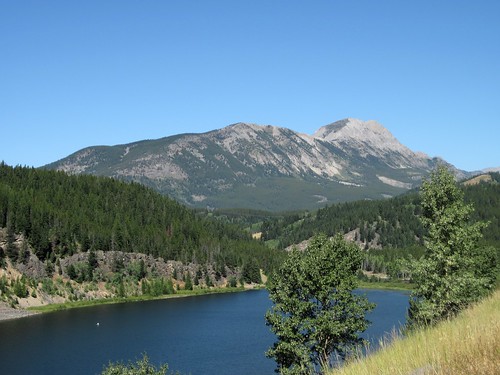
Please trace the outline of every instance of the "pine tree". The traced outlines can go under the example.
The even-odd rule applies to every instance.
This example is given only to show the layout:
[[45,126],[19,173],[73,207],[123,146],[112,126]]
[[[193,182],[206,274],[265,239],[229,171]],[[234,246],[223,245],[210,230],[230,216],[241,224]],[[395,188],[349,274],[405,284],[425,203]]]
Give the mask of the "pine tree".
[[193,285],[191,277],[189,273],[190,272],[188,272],[185,278],[185,290],[193,290]]
[[7,242],[6,247],[5,253],[13,263],[17,262],[19,254],[18,248],[17,247],[15,243],[15,235],[13,225],[9,217],[7,221],[7,225],[6,242]]

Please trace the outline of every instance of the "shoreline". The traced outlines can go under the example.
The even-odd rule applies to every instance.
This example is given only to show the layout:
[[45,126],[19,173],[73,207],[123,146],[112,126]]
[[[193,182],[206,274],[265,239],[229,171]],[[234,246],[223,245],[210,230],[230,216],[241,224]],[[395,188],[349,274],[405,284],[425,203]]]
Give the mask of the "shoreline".
[[[62,303],[51,304],[25,308],[13,308],[9,306],[4,302],[0,302],[0,322],[7,320],[17,319],[50,312],[76,308],[81,308],[108,304],[125,303],[158,300],[178,298],[193,297],[205,295],[243,292],[247,291],[264,289],[265,285],[255,285],[251,287],[226,288],[208,289],[201,289],[190,291],[179,291],[174,294],[170,294],[159,296],[133,296],[122,298],[114,298],[74,301],[70,301]],[[392,290],[407,291],[411,290],[410,285],[396,285],[389,283],[382,283],[360,282],[357,287],[360,289]]]
[[40,312],[28,310],[26,309],[19,309],[13,308],[2,302],[0,302],[0,322],[8,320],[18,319],[31,316],[40,314]]
[[[94,306],[105,305],[119,303],[124,303],[150,301],[165,299],[192,297],[214,294],[232,293],[245,292],[251,290],[258,290],[266,287],[262,285],[256,285],[252,287],[205,289],[200,289],[188,292],[182,291],[172,294],[167,294],[160,296],[134,296],[122,298],[110,298],[89,300],[77,301],[71,301],[26,308],[15,308],[8,306],[5,302],[0,302],[0,322],[7,320],[18,319],[40,314],[56,311]],[[378,283],[360,282],[357,287],[360,289],[392,290],[407,291],[411,291],[410,285],[396,285],[389,283]]]
[[36,306],[25,308],[13,308],[0,301],[0,322],[7,320],[18,319],[35,315],[57,311],[76,308],[82,308],[110,304],[138,302],[178,298],[193,297],[205,295],[216,294],[232,293],[263,289],[263,285],[256,285],[253,287],[223,288],[211,289],[200,289],[192,291],[179,291],[173,294],[169,294],[158,296],[133,296],[122,298],[113,298],[75,301]]
[[358,284],[358,288],[361,289],[387,290],[404,291],[412,291],[415,285],[414,284],[398,282],[372,282],[360,281]]

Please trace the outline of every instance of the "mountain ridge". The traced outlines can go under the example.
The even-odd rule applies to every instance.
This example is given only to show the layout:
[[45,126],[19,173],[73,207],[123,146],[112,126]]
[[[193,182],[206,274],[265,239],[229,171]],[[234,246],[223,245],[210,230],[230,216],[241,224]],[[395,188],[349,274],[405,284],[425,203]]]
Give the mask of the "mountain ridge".
[[[321,127],[311,135],[297,132],[288,128],[240,122],[207,132],[179,134],[154,140],[144,140],[116,146],[93,146],[85,148],[43,168],[62,170],[72,174],[91,174],[108,176],[143,183],[190,206],[224,208],[232,207],[277,210],[316,208],[328,203],[359,199],[375,199],[399,194],[416,186],[439,163],[446,163],[441,159],[414,152],[402,144],[384,127],[374,120],[366,121],[348,118]],[[463,177],[468,173],[455,169],[457,174]]]

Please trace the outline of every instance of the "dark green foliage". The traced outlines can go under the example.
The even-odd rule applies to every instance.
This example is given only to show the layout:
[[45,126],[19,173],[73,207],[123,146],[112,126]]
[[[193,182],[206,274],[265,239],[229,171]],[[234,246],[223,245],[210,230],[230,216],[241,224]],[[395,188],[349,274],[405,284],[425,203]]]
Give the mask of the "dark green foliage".
[[424,182],[421,189],[422,203],[422,213],[421,220],[428,232],[425,244],[426,248],[426,256],[417,263],[413,276],[416,286],[410,301],[409,316],[409,326],[430,325],[454,316],[460,311],[487,294],[495,285],[496,265],[495,253],[489,249],[481,249],[479,242],[482,236],[480,231],[488,225],[483,222],[475,222],[471,220],[474,209],[472,205],[464,203],[463,191],[458,188],[451,173],[445,167],[441,167],[431,175],[430,180]]
[[50,295],[54,295],[56,293],[57,289],[54,284],[51,278],[45,278],[43,279],[42,280],[42,291]]
[[370,242],[378,234],[380,243],[384,247],[405,247],[414,245],[418,239],[423,237],[423,229],[417,218],[420,209],[418,194],[407,194],[389,200],[348,202],[337,204],[320,209],[314,214],[306,213],[297,220],[297,214],[272,221],[265,222],[263,234],[265,240],[274,239],[279,240],[279,247],[283,248],[310,238],[318,233],[324,233],[328,236],[332,236],[338,233],[346,233],[358,229],[359,234],[357,239],[363,242]]
[[483,229],[484,242],[500,248],[500,173],[489,173],[492,177],[492,182],[483,182],[476,185],[468,186],[463,187],[464,193],[464,199],[466,203],[474,204],[475,210],[472,214],[472,219],[477,221],[480,220],[489,222],[489,225]]
[[[70,255],[79,251],[90,251],[86,279],[92,278],[90,270],[96,265],[92,259],[92,251],[99,250],[108,251],[139,252],[170,260],[177,260],[186,263],[194,262],[199,264],[218,263],[232,267],[242,266],[251,258],[257,259],[259,267],[270,273],[280,262],[282,255],[251,239],[250,235],[237,225],[202,217],[178,203],[148,188],[136,183],[126,183],[107,178],[84,175],[72,176],[59,172],[20,167],[13,168],[1,163],[0,168],[0,227],[7,228],[10,240],[5,251],[6,255],[17,261],[18,251],[14,244],[14,233],[23,233],[42,262],[49,258],[54,259]],[[114,268],[122,270],[119,258]]]
[[357,296],[352,293],[357,284],[356,274],[362,260],[361,250],[354,244],[347,242],[339,234],[332,239],[322,236],[315,237],[304,253],[293,249],[277,273],[273,275],[269,289],[270,297],[274,304],[273,308],[266,314],[267,325],[276,333],[278,340],[266,354],[278,363],[277,371],[283,374],[312,374],[320,365],[323,369],[331,364],[331,355],[336,354],[344,359],[356,345],[362,341],[358,335],[366,329],[369,323],[365,318],[365,314],[374,307],[365,297]]
[[163,278],[153,278],[148,280],[143,279],[141,283],[142,292],[144,295],[157,296],[169,294],[173,294],[175,293],[173,284],[171,280],[166,280]]
[[212,281],[207,273],[205,276],[205,283],[207,287],[213,287],[213,285]]
[[61,275],[62,275],[62,270],[60,262],[60,260],[58,257],[56,260],[56,266],[58,270],[58,274]]
[[[428,233],[418,218],[421,213],[421,196],[416,192],[409,193],[390,199],[374,201],[360,201],[336,204],[321,209],[314,213],[295,214],[278,216],[274,215],[263,221],[261,227],[264,240],[276,240],[280,249],[313,237],[317,233],[324,233],[331,237],[336,233],[345,233],[359,228],[359,234],[356,239],[364,242],[378,235],[378,243],[385,248],[405,248],[417,245],[423,245],[423,238]],[[464,198],[467,203],[473,203],[476,208],[471,219],[489,221],[489,226],[484,229],[484,242],[500,249],[500,185],[498,181],[500,174],[491,172],[492,179],[491,183],[484,182],[477,185],[459,187],[464,191]]]
[[279,218],[283,217],[283,214],[260,210],[234,208],[232,209],[217,209],[213,210],[201,209],[196,210],[197,215],[206,217],[210,217],[222,222],[233,224],[237,224],[243,227],[250,227],[254,225],[261,225],[262,221],[271,219],[272,218]]
[[6,266],[5,257],[5,253],[3,247],[0,246],[0,268],[4,268]]
[[493,181],[497,183],[497,184],[500,183],[500,172],[493,172],[495,173],[490,173],[491,176]]
[[422,257],[425,251],[424,246],[412,246],[414,247],[402,248],[368,249],[365,253],[361,268],[366,271],[371,271],[375,273],[383,273],[388,274],[391,278],[409,280],[411,279],[412,262]]
[[195,285],[199,285],[200,284],[200,280],[202,279],[203,274],[200,268],[198,268],[195,275],[194,283]]
[[87,269],[87,276],[88,280],[92,280],[93,276],[93,272],[98,266],[98,262],[96,252],[92,249],[90,249],[88,254]]
[[5,275],[1,277],[0,278],[0,296],[7,294],[9,290],[9,283]]
[[117,291],[117,296],[121,298],[126,297],[125,285],[124,284],[123,278],[120,278],[119,281]]
[[128,364],[124,364],[120,362],[115,363],[111,363],[103,369],[101,375],[166,375],[168,370],[168,365],[164,364],[158,368],[149,362],[148,355],[144,354],[142,359],[134,363],[129,362]]
[[237,281],[236,277],[232,276],[229,279],[229,287],[234,288],[238,287],[237,286]]
[[68,276],[71,280],[77,280],[75,279],[79,276],[78,275],[76,268],[73,264],[69,264],[66,270],[66,272]]
[[184,289],[187,290],[193,290],[193,283],[191,277],[189,273],[187,273],[185,277],[185,285]]
[[17,246],[15,244],[15,237],[14,230],[13,226],[10,221],[7,221],[7,230],[6,241],[7,243],[5,252],[6,254],[13,263],[17,262],[19,254]]
[[144,260],[140,260],[132,263],[128,266],[129,272],[129,273],[136,281],[140,281],[142,279],[146,277],[147,273]]
[[52,277],[55,270],[54,262],[53,264],[51,261],[47,260],[45,266],[45,270],[47,274],[48,277]]
[[20,298],[24,298],[28,297],[29,293],[25,278],[21,277],[22,278],[17,278],[13,283],[12,287],[15,295]]
[[18,262],[22,264],[26,264],[29,259],[30,255],[26,241],[23,241],[20,248],[18,252]]
[[257,262],[255,258],[250,258],[244,265],[242,271],[242,276],[245,282],[250,283],[255,283],[259,284],[262,282],[259,267]]

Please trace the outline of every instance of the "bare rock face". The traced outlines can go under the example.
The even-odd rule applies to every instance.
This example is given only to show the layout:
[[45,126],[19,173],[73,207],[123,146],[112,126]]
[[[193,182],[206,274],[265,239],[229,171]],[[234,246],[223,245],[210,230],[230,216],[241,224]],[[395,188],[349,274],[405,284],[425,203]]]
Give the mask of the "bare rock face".
[[39,260],[37,256],[31,253],[30,253],[27,261],[23,263],[17,263],[16,268],[23,274],[31,278],[38,279],[47,277],[47,274],[45,266],[43,262]]
[[314,135],[315,138],[322,139],[331,143],[344,150],[357,149],[362,157],[372,156],[386,160],[388,164],[396,168],[424,168],[428,167],[428,157],[420,153],[416,153],[411,150],[399,142],[389,131],[376,121],[363,121],[356,119],[346,119],[320,128]]
[[[38,279],[45,278],[47,274],[44,263],[33,253],[31,248],[25,238],[22,234],[15,234],[13,245],[18,256],[18,260],[14,263],[14,268],[21,273],[31,278]],[[0,252],[7,248],[7,228],[0,228]]]
[[143,183],[188,205],[199,207],[241,207],[271,210],[284,210],[320,207],[332,202],[360,199],[375,199],[398,194],[417,186],[441,160],[411,150],[402,144],[385,128],[375,121],[363,121],[349,118],[321,127],[313,135],[302,134],[286,128],[245,123],[236,123],[220,129],[200,134],[182,134],[160,139],[136,142],[125,145],[89,147],[45,167],[77,174],[83,173],[108,176]]
[[[162,258],[154,258],[153,256],[140,253],[129,253],[118,251],[108,251],[106,252],[98,250],[96,253],[98,271],[104,276],[109,276],[114,272],[117,262],[122,266],[126,273],[129,266],[137,262],[144,262],[145,271],[149,277],[158,277],[167,279],[171,279],[182,280],[184,276],[189,275],[193,281],[203,266],[192,263],[188,264],[184,264],[180,261],[166,260]],[[65,258],[60,259],[61,275],[69,279],[68,268],[71,265],[78,267],[86,265],[88,261],[89,252],[77,253]],[[216,272],[212,265],[205,265],[204,274],[208,275],[208,277],[213,285],[218,286],[226,285],[227,277],[233,276],[237,278],[241,276],[239,270],[226,268],[226,278],[217,277]]]

